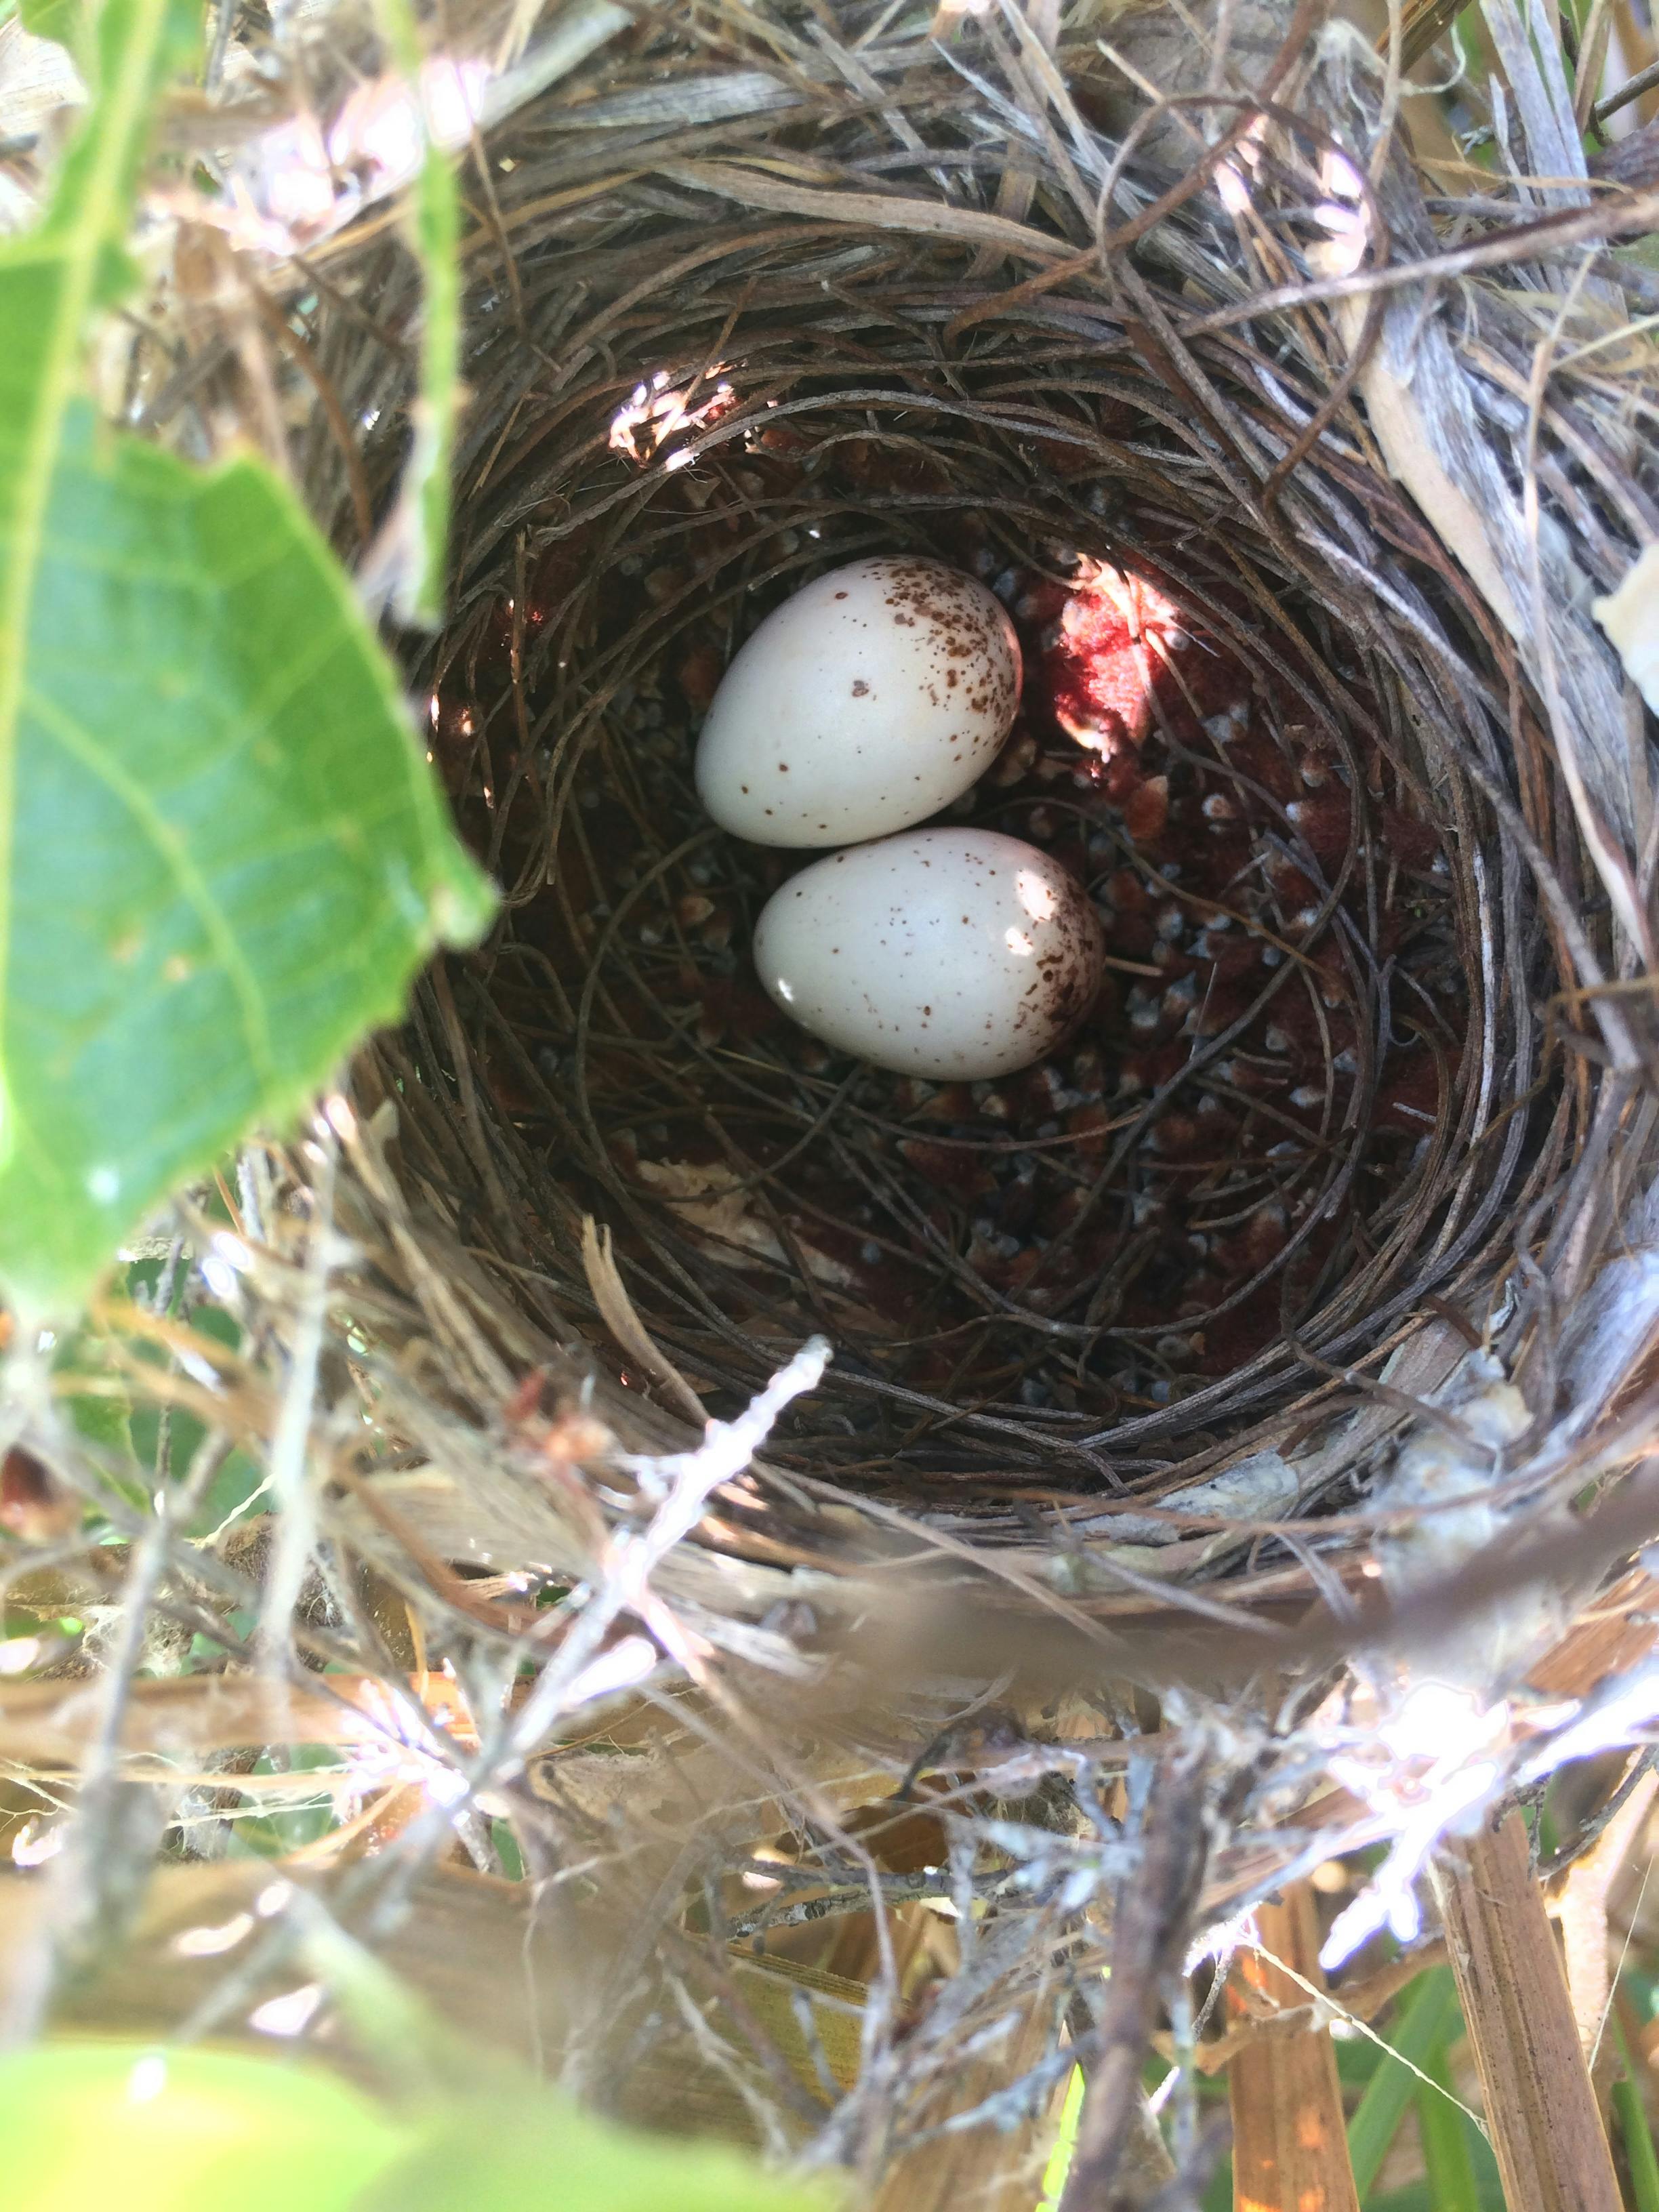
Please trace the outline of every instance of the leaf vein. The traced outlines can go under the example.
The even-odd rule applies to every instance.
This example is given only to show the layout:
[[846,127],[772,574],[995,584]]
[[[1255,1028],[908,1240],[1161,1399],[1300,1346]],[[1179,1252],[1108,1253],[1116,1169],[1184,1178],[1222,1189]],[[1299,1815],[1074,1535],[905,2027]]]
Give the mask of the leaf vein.
[[123,805],[169,869],[177,888],[197,916],[231,983],[240,1011],[242,1036],[263,1088],[276,1085],[278,1073],[261,994],[234,927],[199,869],[185,840],[164,817],[148,793],[123,772],[75,717],[27,685],[23,699],[27,711]]

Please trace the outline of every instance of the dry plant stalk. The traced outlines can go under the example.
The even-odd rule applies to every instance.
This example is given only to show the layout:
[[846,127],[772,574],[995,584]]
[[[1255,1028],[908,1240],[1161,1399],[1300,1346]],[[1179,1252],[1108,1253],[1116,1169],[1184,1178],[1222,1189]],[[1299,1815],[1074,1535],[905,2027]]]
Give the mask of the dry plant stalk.
[[[926,2142],[896,2159],[888,2170],[872,2203],[872,2212],[952,2212],[970,2203],[977,2212],[1031,2212],[1052,2129],[1048,2115],[1038,2112],[1012,2129],[995,2134],[986,2128]],[[1009,2035],[996,2049],[963,2069],[959,2090],[963,2108],[980,2102],[1011,2079],[1018,2080],[1038,2063],[1053,2046],[1054,2001],[1053,1991],[1040,1989],[1026,1999]]]
[[1508,2203],[1537,2212],[1620,2212],[1622,2201],[1553,1931],[1531,1863],[1526,1827],[1519,1812],[1511,1809],[1498,1824],[1446,1849],[1436,1862],[1435,1877],[1452,1966],[1484,2093],[1485,2110]]
[[[422,1713],[443,1730],[445,1741],[465,1749],[477,1747],[477,1732],[464,1695],[443,1675],[410,1676],[393,1696],[384,1675],[331,1676],[325,1690],[295,1686],[284,1692],[277,1741],[413,1753],[409,1717]],[[270,1692],[249,1677],[209,1677],[138,1681],[124,1704],[118,1734],[119,1747],[128,1759],[176,1760],[271,1741]],[[87,1750],[100,1718],[82,1684],[46,1680],[8,1685],[0,1698],[0,1759],[21,1767],[73,1770]]]
[[1141,1829],[1139,1863],[1132,1879],[1119,1887],[1113,1915],[1110,1971],[1086,2066],[1087,2087],[1060,2212],[1108,2212],[1119,2201],[1124,2172],[1135,2155],[1141,2113],[1139,2077],[1158,2007],[1179,1969],[1206,1866],[1207,1763],[1200,1746],[1180,1744],[1161,1762],[1151,1787]]
[[1627,1778],[1630,1787],[1592,1846],[1566,1870],[1551,1900],[1560,1929],[1563,1963],[1581,2045],[1601,2095],[1615,2063],[1616,2049],[1606,2029],[1613,1996],[1609,1957],[1608,1896],[1630,1850],[1646,1821],[1659,1788],[1659,1773],[1638,1753],[1644,1771]]
[[[1236,2053],[1227,2071],[1233,2130],[1233,2185],[1235,2212],[1358,2212],[1334,2048],[1328,2026],[1310,2021],[1306,2027],[1262,2036]],[[1309,1983],[1323,1987],[1318,1957],[1320,1941],[1311,1886],[1304,1881],[1289,1885],[1282,1899],[1264,1903],[1256,1914],[1260,1948],[1243,1953],[1236,1971],[1253,2010],[1269,2005],[1288,2009],[1307,2008]],[[1280,1970],[1281,1960],[1297,1978]]]

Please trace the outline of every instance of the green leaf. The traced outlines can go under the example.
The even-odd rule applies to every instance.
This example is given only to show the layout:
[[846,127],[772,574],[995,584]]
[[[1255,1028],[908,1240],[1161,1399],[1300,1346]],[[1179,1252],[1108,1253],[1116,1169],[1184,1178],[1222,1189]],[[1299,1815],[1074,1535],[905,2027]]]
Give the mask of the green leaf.
[[1424,2068],[1427,2058],[1444,2046],[1459,2017],[1455,1985],[1450,1969],[1440,1966],[1419,1976],[1410,1987],[1408,2001],[1402,2005],[1402,2016],[1389,2039],[1394,2057],[1382,2057],[1348,2125],[1349,2150],[1357,2191],[1362,2199],[1370,2189],[1419,2083],[1413,2068]]
[[[67,1405],[70,1419],[77,1434],[115,1468],[124,1472],[135,1465],[131,1390],[118,1370],[107,1339],[87,1328],[70,1334],[53,1352],[52,1367],[60,1387],[68,1390]],[[68,1378],[85,1378],[91,1387],[83,1391],[71,1388]]]
[[57,1313],[81,1298],[118,1242],[165,1194],[258,1124],[289,1121],[368,1026],[396,1018],[410,977],[436,943],[476,939],[490,912],[485,881],[457,843],[385,656],[332,556],[285,487],[251,458],[206,473],[98,424],[78,386],[89,317],[126,282],[125,231],[155,93],[196,27],[190,0],[104,0],[95,94],[44,223],[0,249],[0,1279],[33,1311]]
[[527,2205],[547,2203],[561,2212],[829,2212],[823,2194],[772,2179],[734,2150],[703,2142],[653,2136],[598,2122],[545,2092],[510,2100],[468,2101],[424,2139],[416,2151],[379,2175],[362,2197],[356,2212],[524,2212]]
[[[261,1465],[240,1449],[233,1450],[209,1488],[192,1525],[185,1532],[192,1538],[204,1540],[218,1533],[227,1523],[260,1509],[260,1500],[266,1495],[267,1473]],[[188,1452],[176,1448],[175,1468],[188,1466]]]
[[21,15],[24,28],[33,35],[57,41],[75,52],[81,51],[86,27],[86,12],[80,0],[5,0],[0,6],[0,22],[14,11]]
[[410,2103],[401,2119],[331,2073],[291,2057],[189,2047],[162,2051],[135,2041],[63,2039],[0,2059],[0,2141],[5,2143],[6,2202],[33,2206],[164,2212],[222,2205],[240,2212],[509,2212],[546,2203],[562,2212],[829,2212],[825,2194],[772,2179],[737,2150],[620,2130],[579,2112],[555,2093],[526,2078],[508,2094],[446,2101],[431,2118],[429,2100]]
[[194,2048],[158,2053],[136,2043],[62,2041],[0,2059],[0,2140],[4,2142],[7,2201],[24,2206],[121,2207],[121,2212],[179,2212],[180,2207],[222,2205],[246,2212],[347,2212],[366,2185],[410,2139],[363,2097],[327,2072],[289,2062]]

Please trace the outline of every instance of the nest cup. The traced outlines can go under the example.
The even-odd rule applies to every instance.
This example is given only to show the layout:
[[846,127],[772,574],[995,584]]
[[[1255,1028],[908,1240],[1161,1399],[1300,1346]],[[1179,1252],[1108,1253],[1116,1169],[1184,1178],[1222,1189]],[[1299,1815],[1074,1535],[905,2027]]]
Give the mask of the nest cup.
[[[403,1417],[416,1443],[471,1437],[471,1554],[505,1567],[526,1538],[478,1539],[502,1402],[532,1367],[629,1444],[682,1442],[696,1407],[730,1416],[810,1334],[836,1356],[703,1541],[696,1586],[714,1609],[763,1618],[800,1564],[842,1565],[916,1530],[999,1548],[1101,1610],[1146,1608],[1150,1588],[1224,1572],[1239,1597],[1311,1590],[1297,1544],[1258,1526],[1353,1504],[1401,1420],[1479,1344],[1505,1361],[1547,1338],[1628,1223],[1641,1154],[1608,1091],[1646,1050],[1605,982],[1632,954],[1580,822],[1634,884],[1640,809],[1616,660],[1588,607],[1629,565],[1647,514],[1617,397],[1564,371],[1540,413],[1526,392],[1562,280],[1541,262],[1510,281],[1393,282],[1389,269],[1436,248],[1389,74],[1354,33],[1253,16],[1234,59],[1257,94],[1209,91],[1188,60],[1144,99],[1129,56],[1162,53],[1158,24],[946,12],[926,36],[857,9],[708,34],[645,17],[476,148],[453,579],[447,628],[405,655],[459,822],[504,888],[504,915],[488,946],[428,975],[410,1026],[359,1068],[359,1103],[396,1094],[396,1142],[347,1159],[343,1189],[397,1260],[404,1328],[431,1352]],[[1027,692],[1006,756],[957,813],[1045,843],[1090,886],[1114,963],[1085,1029],[1031,1075],[975,1086],[905,1083],[821,1048],[765,1006],[746,959],[758,907],[796,859],[738,844],[705,821],[690,783],[696,724],[728,656],[771,606],[837,562],[891,551],[935,555],[989,581],[1022,629]],[[409,356],[380,343],[416,297],[403,250],[383,235],[336,257],[320,356],[367,442],[347,466],[325,422],[311,433],[313,501],[344,540],[356,490],[385,500],[404,451]],[[1443,495],[1426,514],[1398,479],[1414,440]],[[1577,312],[1613,319],[1594,274]]]

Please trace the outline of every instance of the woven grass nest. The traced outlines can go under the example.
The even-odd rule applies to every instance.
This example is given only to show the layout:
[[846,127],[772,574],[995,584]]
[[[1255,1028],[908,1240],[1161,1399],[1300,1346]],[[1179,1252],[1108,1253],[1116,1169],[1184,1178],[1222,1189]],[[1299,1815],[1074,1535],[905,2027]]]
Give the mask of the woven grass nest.
[[[1066,2073],[1194,2028],[1188,1944],[1343,1850],[1392,1843],[1378,1887],[1351,1896],[1354,1949],[1388,1919],[1410,1943],[1413,1884],[1444,1826],[1497,1802],[1640,1662],[1653,1328],[1652,754],[1607,601],[1657,535],[1644,267],[1617,247],[1650,221],[1636,186],[1588,173],[1558,52],[1495,0],[1486,19],[1511,94],[1480,161],[1352,23],[1252,6],[1203,23],[1039,0],[1018,8],[586,10],[558,20],[542,88],[476,138],[467,183],[465,385],[449,620],[404,657],[460,826],[503,888],[495,935],[425,978],[408,1028],[368,1049],[305,1141],[250,1152],[240,1181],[239,1419],[274,1434],[284,1516],[220,1546],[222,1574],[297,1601],[318,1652],[370,1676],[450,1662],[483,1742],[454,1755],[515,1836],[538,1899],[527,1925],[595,1962],[542,1992],[546,2044],[593,2097],[679,2124],[735,2126],[851,2167],[884,2203],[1025,2204]],[[1020,627],[1029,678],[1015,737],[964,811],[1048,846],[1100,905],[1112,966],[1088,1024],[1052,1063],[996,1085],[922,1085],[830,1054],[770,1013],[746,963],[749,929],[784,864],[709,827],[690,787],[694,735],[719,670],[765,611],[824,568],[874,551],[931,552],[992,582]],[[347,550],[391,499],[409,436],[414,264],[377,209],[288,270],[325,404],[295,438],[312,510]],[[352,1906],[416,1954],[459,1909],[410,1884],[454,1838],[441,1807],[353,1870]],[[1101,2205],[1181,2189],[1127,2087],[1101,2089],[1085,2133]],[[1199,2172],[1204,2130],[1181,2091],[1176,2156]],[[1430,1691],[1439,1735],[1389,1733]]]
[[[1376,72],[1342,34],[1279,64],[1297,100],[1193,91],[1146,112],[1083,25],[1048,43],[966,19],[933,45],[836,19],[769,77],[746,52],[641,27],[636,58],[571,80],[492,139],[494,210],[471,241],[473,313],[453,622],[413,668],[462,825],[505,887],[506,917],[486,954],[431,980],[410,1034],[374,1059],[381,1094],[397,1091],[400,1190],[445,1227],[593,1413],[633,1444],[677,1436],[640,1403],[731,1416],[815,1332],[836,1357],[774,1443],[781,1486],[757,1489],[706,1547],[780,1577],[886,1550],[870,1500],[988,1552],[1059,1590],[1147,1605],[1109,1547],[1181,1533],[1142,1510],[1201,1480],[1213,1516],[1271,1520],[1353,1503],[1402,1406],[1368,1381],[1428,1395],[1480,1344],[1508,1368],[1591,1278],[1620,1207],[1600,1069],[1642,1060],[1630,976],[1644,815],[1619,662],[1589,610],[1627,570],[1646,525],[1632,392],[1601,344],[1528,397],[1562,313],[1613,331],[1614,300],[1587,246],[1483,289],[1473,368],[1419,287],[1364,275],[1437,250]],[[1115,973],[1081,1037],[1031,1077],[969,1088],[887,1079],[805,1041],[763,1004],[744,957],[752,918],[784,866],[708,825],[689,786],[690,745],[718,671],[763,611],[838,560],[881,550],[932,551],[997,582],[1034,664],[1022,723],[970,818],[1042,840],[1089,883],[1107,921]],[[397,460],[402,369],[341,313],[319,348],[351,417],[382,422],[359,462],[372,497]],[[1237,1540],[1226,1565],[1291,1598],[1318,1585],[1290,1553]],[[317,503],[343,523],[350,490],[325,424],[313,432]],[[1206,1542],[1155,1563],[1160,1583],[1218,1571]],[[1428,526],[1389,470],[1417,438]],[[484,1412],[501,1389],[468,1363],[466,1399]],[[386,248],[357,289],[396,294]],[[583,1251],[586,1215],[607,1238],[602,1277]]]

